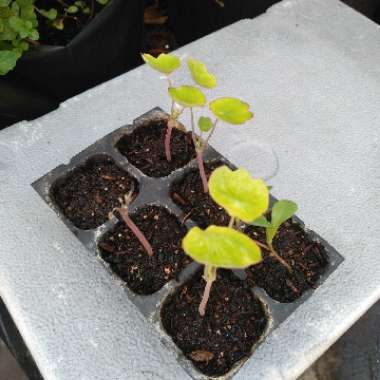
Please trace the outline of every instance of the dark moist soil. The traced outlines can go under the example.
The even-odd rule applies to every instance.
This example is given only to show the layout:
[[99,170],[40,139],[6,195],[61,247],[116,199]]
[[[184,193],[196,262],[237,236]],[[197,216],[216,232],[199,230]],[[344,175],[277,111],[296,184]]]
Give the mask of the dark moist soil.
[[[274,239],[273,245],[275,250],[292,268],[293,273],[289,273],[289,271],[264,249],[262,250],[263,254],[263,260],[260,264],[252,266],[246,270],[248,280],[252,285],[256,285],[263,288],[268,294],[272,298],[280,302],[291,302],[297,299],[307,290],[316,286],[318,280],[325,270],[328,264],[328,257],[325,249],[323,245],[317,242],[313,242],[298,223],[289,220],[282,225],[279,230]],[[250,226],[246,229],[246,233],[252,238],[265,244],[265,232],[263,228]]]
[[195,157],[195,152],[190,133],[186,133],[176,129],[172,130],[171,149],[172,161],[168,162],[165,153],[164,142],[166,131],[166,121],[154,121],[138,128],[130,135],[126,135],[121,138],[116,145],[116,148],[135,166],[145,174],[152,177],[163,177],[168,175],[175,170],[185,166],[191,159]]
[[[37,11],[38,27],[40,37],[38,43],[43,44],[61,46],[67,45],[104,7],[95,0],[83,0],[91,10],[93,6],[93,15],[87,15],[80,11],[74,14],[69,14],[64,20],[64,30],[58,30],[51,25],[51,21],[41,15]],[[57,0],[36,0],[35,6],[40,9],[47,10],[53,8],[57,9],[58,13],[61,17],[65,14],[65,7]],[[65,0],[63,2],[69,6],[74,5],[76,0]]]
[[61,210],[66,218],[70,220],[77,228],[84,230],[96,228],[104,223],[108,218],[108,214],[116,207],[120,206],[119,199],[129,192],[133,185],[134,191],[134,195],[138,193],[138,182],[126,172],[119,168],[111,158],[107,156],[95,156],[87,161],[85,164],[75,169],[62,181],[57,182],[53,185],[51,194],[54,201]]
[[112,269],[121,279],[125,281],[131,290],[138,294],[148,295],[158,291],[170,280],[177,277],[181,270],[192,260],[181,250],[181,241],[187,231],[185,227],[180,224],[175,217],[164,208],[153,206],[147,206],[133,214],[131,218],[143,233],[152,246],[154,254],[150,257],[130,230],[123,222],[118,224],[114,230],[105,234],[98,245],[103,259],[110,264]]
[[[183,212],[183,217],[186,219],[191,219],[198,224],[201,228],[205,228],[210,225],[213,224],[221,226],[228,225],[230,218],[224,210],[214,202],[208,193],[204,193],[202,184],[198,169],[193,169],[184,176],[184,178],[179,181],[174,183],[171,188],[171,199],[180,207]],[[212,171],[218,167],[224,165],[222,162],[213,162],[215,163],[206,164],[205,169],[207,177],[211,176]]]
[[257,342],[264,332],[267,324],[267,317],[263,305],[254,295],[247,282],[241,281],[229,271],[219,270],[217,281],[213,283],[205,317],[200,317],[198,307],[201,300],[205,285],[201,272],[197,273],[191,280],[179,288],[167,298],[162,308],[161,315],[163,326],[175,343],[200,371],[209,376],[218,376],[226,374],[236,363],[250,355],[253,345]]

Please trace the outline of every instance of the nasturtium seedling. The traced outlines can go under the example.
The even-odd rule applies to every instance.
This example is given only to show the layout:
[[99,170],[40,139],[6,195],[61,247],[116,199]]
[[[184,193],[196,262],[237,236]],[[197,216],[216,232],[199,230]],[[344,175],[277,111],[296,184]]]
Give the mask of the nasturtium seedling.
[[[193,143],[195,148],[199,172],[204,192],[208,193],[208,181],[204,166],[203,154],[208,144],[216,129],[219,120],[232,124],[243,124],[252,118],[253,114],[249,109],[249,105],[241,100],[233,97],[224,97],[213,100],[209,104],[209,108],[215,116],[214,121],[208,117],[203,115],[198,118],[198,122],[195,121],[194,108],[199,108],[205,106],[207,102],[206,96],[198,87],[185,85],[174,88],[171,78],[168,76],[179,67],[181,63],[178,57],[172,54],[161,54],[157,59],[148,54],[142,54],[144,61],[153,68],[158,71],[165,74],[168,81],[168,92],[172,100],[172,104],[170,117],[167,123],[167,128],[164,145],[167,161],[171,161],[171,151],[170,147],[172,128],[180,128],[178,120],[185,109],[189,108],[191,116],[191,132]],[[204,63],[191,57],[187,62],[190,73],[196,85],[209,89],[214,88],[217,83],[216,76],[210,73]],[[200,133],[196,133],[198,128]]]
[[267,186],[263,180],[253,178],[247,170],[242,168],[236,170],[232,170],[226,166],[221,166],[213,171],[209,180],[209,187],[210,195],[216,203],[225,209],[230,216],[248,223],[264,214],[268,208],[269,204],[269,192]]
[[211,225],[205,231],[197,227],[193,227],[183,239],[182,246],[185,252],[196,261],[205,265],[204,274],[206,285],[202,300],[199,307],[199,311],[200,315],[204,316],[212,284],[215,281],[218,268],[239,269],[247,268],[247,267],[258,263],[262,260],[261,251],[258,245],[251,239],[243,233],[228,227],[222,227]]
[[199,85],[206,88],[210,89],[215,87],[217,83],[216,77],[213,74],[209,73],[206,67],[201,61],[193,59],[189,58],[191,59],[188,59],[188,66],[192,76],[193,80]]
[[162,53],[156,58],[149,54],[142,54],[142,57],[145,62],[154,69],[164,74],[170,74],[180,67],[181,63],[180,59],[175,55],[173,54],[166,54]]
[[169,87],[168,91],[170,95],[174,102],[184,107],[203,107],[206,103],[206,98],[202,91],[196,87],[184,85],[179,87]]
[[243,124],[249,120],[253,118],[253,113],[249,109],[249,104],[240,100],[240,99],[229,97],[223,97],[214,100],[210,102],[209,107],[216,117],[221,120],[231,124]]
[[280,257],[273,247],[273,240],[279,228],[283,223],[289,219],[296,213],[298,208],[296,203],[292,201],[288,200],[280,200],[275,203],[272,208],[271,215],[271,219],[269,222],[263,215],[253,221],[251,224],[255,226],[264,227],[266,231],[266,240],[270,253],[274,256],[291,272],[292,272],[291,266],[283,259]]
[[281,200],[274,203],[272,208],[271,215],[271,221],[269,221],[263,216],[253,221],[252,224],[256,226],[265,227],[266,229],[266,239],[268,245],[272,245],[274,238],[279,228],[283,223],[289,219],[296,213],[298,208],[296,203],[292,201],[288,200]]

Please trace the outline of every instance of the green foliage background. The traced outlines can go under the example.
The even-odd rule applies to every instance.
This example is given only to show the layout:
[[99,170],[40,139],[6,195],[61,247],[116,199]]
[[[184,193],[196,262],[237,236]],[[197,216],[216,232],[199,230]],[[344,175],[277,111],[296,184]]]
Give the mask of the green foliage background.
[[37,29],[38,23],[34,8],[34,0],[0,0],[0,75],[4,75],[14,68],[18,59],[24,51],[28,50],[29,46],[28,40],[38,40],[39,36]]

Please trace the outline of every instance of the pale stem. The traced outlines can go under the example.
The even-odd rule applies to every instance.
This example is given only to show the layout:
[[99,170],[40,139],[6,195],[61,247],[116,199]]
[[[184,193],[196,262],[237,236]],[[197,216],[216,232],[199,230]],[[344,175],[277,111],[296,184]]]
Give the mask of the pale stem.
[[211,130],[204,143],[204,147],[206,147],[208,145],[209,141],[213,135],[217,125],[218,119],[215,119],[213,126]]
[[269,248],[270,254],[274,257],[291,273],[293,273],[293,270],[291,266],[275,251],[272,245],[273,244],[269,244]]
[[208,193],[208,182],[207,177],[204,166],[203,153],[205,146],[200,138],[197,142],[197,140],[195,132],[195,128],[194,115],[192,107],[190,108],[191,118],[192,137],[196,152],[196,156],[200,175],[203,187],[203,189],[204,193]]
[[235,219],[234,217],[231,217],[229,223],[228,227],[231,228],[233,228],[234,227]]
[[165,153],[167,161],[170,162],[171,160],[171,138],[173,126],[172,127],[173,120],[171,117],[168,121],[167,126],[165,137],[164,146],[165,144]]
[[146,251],[149,256],[153,256],[153,250],[150,244],[143,233],[135,224],[129,216],[129,212],[128,208],[131,201],[133,197],[133,186],[129,193],[124,196],[124,201],[121,197],[119,200],[122,206],[114,209],[112,213],[116,211],[118,212],[126,224],[139,241]]
[[204,193],[208,193],[209,189],[208,186],[208,182],[207,177],[204,166],[203,154],[203,150],[198,150],[197,148],[196,153],[198,166],[201,179],[202,180],[203,190]]
[[199,310],[199,314],[203,317],[205,314],[207,305],[210,295],[210,293],[212,285],[216,278],[216,272],[217,268],[206,265],[205,267],[204,274],[204,278],[206,282],[206,284],[201,302],[198,309]]
[[286,267],[287,270],[291,273],[293,273],[293,271],[290,265],[276,252],[271,244],[266,245],[256,240],[252,239],[258,246],[267,250],[271,256],[278,260],[282,265]]
[[149,256],[153,256],[153,250],[150,244],[142,232],[135,224],[129,216],[127,208],[116,208],[116,209],[120,214],[122,218],[126,224],[139,241],[146,251]]

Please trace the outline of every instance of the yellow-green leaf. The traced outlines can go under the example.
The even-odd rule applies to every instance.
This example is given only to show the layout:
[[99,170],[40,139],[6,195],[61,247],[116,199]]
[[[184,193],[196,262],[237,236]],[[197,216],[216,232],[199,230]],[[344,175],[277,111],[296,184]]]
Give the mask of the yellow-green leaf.
[[264,181],[260,179],[254,179],[247,170],[241,168],[233,171],[226,166],[221,166],[214,170],[209,179],[209,192],[214,201],[226,210],[230,216],[238,218],[247,223],[251,222],[261,216],[268,209],[269,203],[269,194],[268,189]]
[[206,98],[202,91],[196,87],[184,85],[179,87],[170,87],[168,90],[169,94],[174,101],[184,107],[203,107],[206,103]]
[[199,129],[203,132],[207,132],[211,130],[213,126],[213,124],[212,120],[208,117],[200,116],[199,121],[198,119],[198,123]]
[[210,73],[208,71],[205,65],[200,61],[193,59],[189,58],[191,59],[188,59],[188,66],[192,76],[193,80],[199,85],[206,88],[213,88],[216,86],[217,80],[216,82],[216,77]]
[[231,124],[242,124],[249,120],[253,118],[253,113],[249,109],[249,104],[242,101],[236,98],[227,97],[223,97],[211,101],[209,106],[211,110],[217,118],[222,120]]
[[269,227],[268,226],[266,232],[267,236],[267,240],[268,244],[272,243],[273,239],[282,223],[291,218],[296,212],[298,208],[297,204],[295,202],[288,200],[280,200],[275,203],[272,208],[271,215],[271,223]]
[[156,58],[149,54],[142,54],[142,57],[145,62],[154,69],[162,73],[166,74],[170,74],[174,71],[179,67],[180,67],[181,63],[180,59],[175,55],[173,54],[166,54],[162,53]]
[[185,252],[196,261],[200,263],[209,265],[220,268],[244,268],[256,264],[262,260],[261,251],[257,244],[246,235],[231,228],[211,225],[205,231],[197,227],[193,227],[187,234],[183,240],[182,245]]

